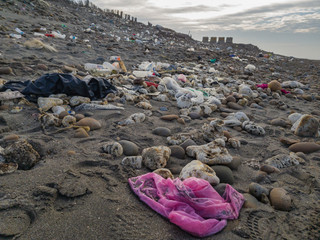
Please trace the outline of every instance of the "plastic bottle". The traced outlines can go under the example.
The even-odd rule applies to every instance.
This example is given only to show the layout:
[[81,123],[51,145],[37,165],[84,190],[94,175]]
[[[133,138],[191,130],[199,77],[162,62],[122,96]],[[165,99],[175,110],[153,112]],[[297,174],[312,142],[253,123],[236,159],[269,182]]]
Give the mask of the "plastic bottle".
[[121,57],[119,56],[111,56],[110,59],[110,61],[121,61]]
[[59,31],[55,32],[57,31],[52,31],[52,35],[53,34],[55,38],[65,39],[66,35],[65,34],[61,34]]
[[21,37],[21,35],[17,34],[12,34],[11,32],[10,37],[13,38],[20,39]]
[[70,36],[70,39],[75,40],[78,38],[75,36]]
[[46,34],[35,32],[34,31],[34,36],[40,37],[44,37],[45,35]]
[[21,35],[25,34],[24,33],[23,31],[18,28],[15,28],[15,31]]
[[95,70],[104,69],[103,65],[94,64],[90,63],[86,63],[84,66],[85,70]]

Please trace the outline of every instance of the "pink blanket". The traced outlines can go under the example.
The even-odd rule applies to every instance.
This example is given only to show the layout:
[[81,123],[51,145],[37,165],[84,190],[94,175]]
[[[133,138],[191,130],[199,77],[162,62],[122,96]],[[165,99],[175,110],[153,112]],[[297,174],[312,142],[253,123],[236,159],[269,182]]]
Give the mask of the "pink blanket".
[[240,210],[244,201],[244,197],[229,185],[226,186],[225,192],[222,198],[208,182],[202,179],[192,177],[182,181],[178,178],[174,179],[163,179],[160,175],[153,173],[146,173],[148,174],[130,178],[129,183],[133,191],[138,195],[140,199],[161,215],[167,218],[173,223],[177,225],[184,230],[195,236],[202,237],[217,233],[225,227],[227,223],[226,219],[234,219],[238,218]]

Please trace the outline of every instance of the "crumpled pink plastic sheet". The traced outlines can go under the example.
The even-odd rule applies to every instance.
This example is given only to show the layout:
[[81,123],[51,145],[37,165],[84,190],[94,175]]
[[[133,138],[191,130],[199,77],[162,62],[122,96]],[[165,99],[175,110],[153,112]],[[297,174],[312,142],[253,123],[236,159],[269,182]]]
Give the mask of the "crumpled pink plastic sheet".
[[[255,86],[263,89],[268,88],[268,84],[258,84]],[[291,92],[284,90],[286,89],[281,89],[281,92],[285,94],[287,94]]]
[[205,180],[193,177],[191,177],[182,181],[178,178],[173,180],[169,178],[165,179],[155,173],[146,173],[148,174],[130,178],[129,183],[132,189],[139,197],[145,203],[154,210],[171,221],[182,229],[195,236],[204,237],[214,234],[222,230],[227,224],[227,219],[237,219],[241,208],[244,202],[244,196],[227,184],[222,198],[211,185]]

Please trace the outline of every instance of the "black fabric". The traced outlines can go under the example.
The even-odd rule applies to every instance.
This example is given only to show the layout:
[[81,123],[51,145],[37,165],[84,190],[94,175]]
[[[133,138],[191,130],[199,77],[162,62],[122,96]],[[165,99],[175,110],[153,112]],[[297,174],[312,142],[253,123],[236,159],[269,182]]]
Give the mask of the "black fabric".
[[81,96],[88,97],[91,99],[99,99],[103,98],[108,94],[117,92],[117,89],[110,83],[106,79],[100,78],[92,78],[87,82],[80,79],[70,74],[65,74],[53,73],[51,74],[46,74],[42,76],[38,79],[33,82],[29,80],[24,82],[14,81],[10,81],[4,84],[3,90],[10,89],[14,91],[19,91],[23,94],[27,96],[27,99],[32,100],[37,100],[32,97],[32,95],[36,95],[36,97],[42,96],[43,97],[47,97],[52,94],[59,94],[63,93],[69,96]]

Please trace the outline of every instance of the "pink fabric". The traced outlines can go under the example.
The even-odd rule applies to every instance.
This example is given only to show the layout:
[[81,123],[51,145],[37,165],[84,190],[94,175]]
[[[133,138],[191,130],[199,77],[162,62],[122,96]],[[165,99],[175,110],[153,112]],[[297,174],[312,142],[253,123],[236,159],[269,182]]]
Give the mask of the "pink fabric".
[[225,227],[227,223],[226,219],[234,219],[238,218],[240,210],[244,201],[244,197],[229,185],[226,186],[225,192],[222,198],[208,182],[202,179],[192,177],[182,181],[178,178],[174,179],[163,179],[160,175],[153,173],[146,173],[148,174],[130,178],[129,183],[133,191],[138,195],[140,199],[161,215],[167,218],[173,223],[177,225],[182,229],[195,236],[202,237],[208,236],[216,233],[220,231]]
[[[257,84],[256,86],[263,89],[268,88],[268,84]],[[291,92],[284,90],[286,89],[281,89],[281,92],[285,94],[287,94]]]

